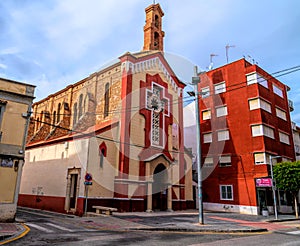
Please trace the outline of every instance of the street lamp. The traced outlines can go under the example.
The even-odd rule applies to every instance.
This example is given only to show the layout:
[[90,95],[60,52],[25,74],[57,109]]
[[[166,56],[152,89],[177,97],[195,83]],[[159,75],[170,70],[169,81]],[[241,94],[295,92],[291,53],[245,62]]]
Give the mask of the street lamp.
[[282,158],[280,157],[282,156],[271,156],[270,154],[269,158],[270,166],[271,175],[272,185],[273,198],[274,208],[275,218],[277,221],[278,217],[277,208],[276,196],[274,183],[273,168],[272,159]]
[[201,162],[201,152],[200,131],[200,122],[199,105],[199,101],[198,97],[199,97],[198,89],[198,85],[200,82],[200,78],[198,74],[197,67],[196,65],[194,68],[194,75],[192,78],[192,83],[194,86],[195,103],[196,123],[196,133],[197,147],[196,151],[197,157],[196,156],[197,161],[197,165],[198,183],[198,192],[199,212],[199,224],[204,224],[203,208],[202,189],[202,183]]

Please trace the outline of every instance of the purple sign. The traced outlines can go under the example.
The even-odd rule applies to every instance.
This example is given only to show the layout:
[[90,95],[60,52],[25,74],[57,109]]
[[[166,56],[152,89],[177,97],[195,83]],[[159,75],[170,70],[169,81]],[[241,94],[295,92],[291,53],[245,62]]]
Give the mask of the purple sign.
[[272,187],[272,179],[270,178],[260,178],[256,179],[256,187]]

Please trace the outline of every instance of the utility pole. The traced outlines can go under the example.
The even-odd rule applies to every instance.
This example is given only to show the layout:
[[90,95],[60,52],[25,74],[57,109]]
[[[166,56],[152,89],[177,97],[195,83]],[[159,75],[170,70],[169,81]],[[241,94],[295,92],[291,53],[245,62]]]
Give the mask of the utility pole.
[[270,166],[271,177],[272,183],[272,188],[273,198],[274,208],[275,220],[279,219],[278,218],[277,207],[276,195],[274,183],[273,166],[272,159],[282,158],[280,157],[282,156],[271,156],[270,154],[269,158]]
[[226,60],[228,65],[228,60],[229,60],[228,56],[228,52],[229,48],[235,47],[235,45],[230,45],[228,44],[225,46],[226,50]]
[[200,124],[199,103],[199,98],[198,85],[200,82],[200,78],[198,74],[198,70],[196,65],[194,68],[194,77],[192,77],[192,84],[194,85],[195,101],[196,121],[196,128],[197,148],[196,152],[197,154],[197,163],[198,183],[198,191],[199,211],[199,224],[204,224],[203,208],[202,189],[202,182],[201,161],[201,142],[200,133],[201,133],[200,128]]

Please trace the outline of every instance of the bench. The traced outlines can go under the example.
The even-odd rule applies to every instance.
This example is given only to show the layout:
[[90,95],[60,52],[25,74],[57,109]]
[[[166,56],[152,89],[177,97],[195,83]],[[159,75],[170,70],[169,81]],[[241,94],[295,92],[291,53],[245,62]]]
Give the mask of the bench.
[[119,210],[116,208],[109,207],[99,206],[92,206],[93,209],[96,209],[96,213],[98,214],[102,214],[104,211],[106,215],[112,215],[112,212],[116,212]]

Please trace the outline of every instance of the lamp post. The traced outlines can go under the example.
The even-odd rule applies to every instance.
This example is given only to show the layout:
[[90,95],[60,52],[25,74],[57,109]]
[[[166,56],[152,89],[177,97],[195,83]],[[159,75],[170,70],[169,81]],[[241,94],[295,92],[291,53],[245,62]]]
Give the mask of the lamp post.
[[199,101],[198,97],[199,97],[198,89],[198,85],[200,82],[200,78],[198,74],[197,67],[196,65],[194,68],[194,75],[192,78],[192,83],[194,86],[195,103],[196,123],[196,133],[197,147],[196,151],[197,157],[196,155],[197,165],[198,185],[198,192],[199,212],[199,224],[204,224],[203,208],[202,189],[202,183],[201,162],[201,151],[200,130],[200,122],[199,105]]
[[274,182],[273,168],[272,159],[282,158],[280,157],[282,156],[271,156],[270,154],[269,158],[270,166],[271,175],[272,183],[273,201],[274,205],[274,212],[276,221],[278,219],[277,206],[276,196]]

